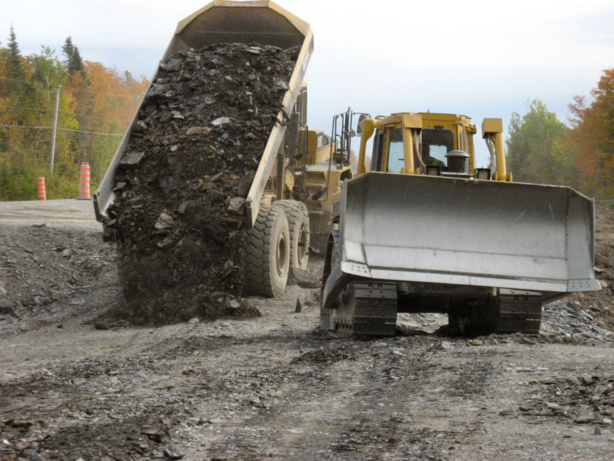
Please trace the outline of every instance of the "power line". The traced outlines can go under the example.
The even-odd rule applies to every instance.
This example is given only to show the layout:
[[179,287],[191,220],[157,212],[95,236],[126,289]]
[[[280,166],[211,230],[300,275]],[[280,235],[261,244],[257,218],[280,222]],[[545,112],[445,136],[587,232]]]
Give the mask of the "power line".
[[[99,132],[80,130],[65,128],[57,127],[57,130],[72,132],[100,135],[113,136],[123,136],[123,133],[109,133]],[[10,125],[1,124],[0,123],[0,127],[15,128],[20,128],[41,129],[53,129],[53,127],[35,126]]]
[[[137,96],[137,93],[133,94],[113,93],[109,93],[96,91],[89,89],[77,87],[72,87],[64,86],[61,88],[65,89],[81,91],[97,94],[109,95],[110,96],[133,97]],[[27,83],[30,83],[30,81],[21,79],[15,79],[4,77],[3,80]],[[145,91],[138,92],[142,94]],[[48,91],[52,91],[50,88]]]
[[[19,106],[7,105],[8,106],[4,106],[4,108],[21,109],[28,110],[47,111],[52,111],[55,109],[48,109],[32,107]],[[63,111],[61,112],[65,112],[67,111]]]
[[[73,115],[77,117],[91,118],[101,120],[108,120],[108,117],[102,117],[88,114],[84,113],[75,113],[71,111],[65,110],[59,110],[60,113],[69,114]],[[26,110],[45,111],[54,111],[54,108],[38,108],[34,107],[16,106],[10,105],[8,106],[4,106],[4,108],[22,109]]]
[[[63,114],[70,114],[76,117],[90,118],[94,118],[100,120],[108,120],[108,117],[100,117],[96,115],[91,115],[83,113],[76,113],[69,110],[59,110]],[[36,110],[40,112],[46,112],[53,111],[56,109],[45,109],[41,107],[35,107],[13,106],[4,106],[5,109],[17,109],[32,110]]]

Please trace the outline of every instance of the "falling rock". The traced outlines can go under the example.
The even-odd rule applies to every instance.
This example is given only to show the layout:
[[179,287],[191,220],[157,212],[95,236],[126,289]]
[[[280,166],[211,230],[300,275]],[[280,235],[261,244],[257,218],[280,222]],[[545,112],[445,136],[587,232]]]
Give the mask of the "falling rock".
[[157,246],[160,248],[164,248],[168,246],[171,242],[170,238],[168,236],[164,238],[164,239],[157,243]]
[[231,119],[228,117],[219,117],[211,122],[212,125],[218,127],[224,128],[231,125]]
[[134,129],[134,132],[143,132],[147,130],[147,125],[144,121],[140,120],[135,124],[133,131]]
[[164,212],[162,212],[159,217],[154,227],[158,230],[165,230],[170,229],[173,227],[174,223],[173,217]]
[[165,70],[171,72],[177,71],[177,70],[181,69],[182,65],[182,60],[177,58],[175,59],[170,59],[165,63],[161,64],[161,67]]
[[245,209],[245,199],[241,197],[237,197],[230,199],[229,202],[228,210],[237,214],[243,214],[243,213]]
[[186,135],[191,136],[205,136],[209,134],[211,132],[211,128],[207,127],[192,127],[187,130]]
[[279,79],[277,79],[274,84],[276,88],[280,90],[284,90],[284,91],[288,89],[288,87],[287,83]]
[[188,204],[188,202],[184,202],[186,201],[180,203],[177,209],[177,212],[180,214],[184,214],[187,208]]
[[[214,44],[199,50],[183,50],[163,62],[137,115],[147,128],[128,139],[125,154],[144,152],[143,158],[123,165],[117,172],[115,186],[119,192],[108,211],[117,222],[114,227],[120,255],[143,302],[135,307],[135,319],[156,323],[165,323],[190,319],[197,314],[224,315],[228,295],[233,296],[241,302],[239,309],[229,309],[229,315],[259,315],[258,308],[246,305],[239,297],[243,289],[243,271],[240,264],[246,231],[243,201],[230,199],[237,197],[245,199],[282,102],[284,92],[279,90],[275,80],[290,81],[297,57],[269,47],[240,44]],[[266,127],[261,122],[261,114],[269,114]],[[164,292],[171,292],[170,301],[163,298]],[[161,286],[160,280],[168,281],[169,288]],[[224,262],[234,260],[233,266],[226,267]],[[143,197],[137,204],[131,200],[135,197]],[[223,294],[216,297],[210,294],[218,291]]]
[[226,307],[232,309],[237,309],[240,307],[240,303],[236,298],[232,297],[228,297],[225,302]]
[[120,167],[127,168],[133,168],[137,166],[144,156],[146,154],[143,152],[134,152],[126,154],[121,160],[120,163]]

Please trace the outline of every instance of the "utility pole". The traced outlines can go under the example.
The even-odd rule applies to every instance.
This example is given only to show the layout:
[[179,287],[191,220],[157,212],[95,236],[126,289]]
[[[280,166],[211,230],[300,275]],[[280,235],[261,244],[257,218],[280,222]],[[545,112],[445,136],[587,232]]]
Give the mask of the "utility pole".
[[58,86],[56,93],[54,120],[53,126],[51,146],[50,159],[50,170],[53,174],[54,164],[55,144],[56,138],[57,126],[59,107],[60,94],[61,86]]

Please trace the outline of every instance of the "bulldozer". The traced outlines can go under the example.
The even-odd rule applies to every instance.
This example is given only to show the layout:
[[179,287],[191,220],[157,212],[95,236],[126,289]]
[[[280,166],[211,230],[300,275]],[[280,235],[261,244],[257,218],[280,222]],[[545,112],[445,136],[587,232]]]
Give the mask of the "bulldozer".
[[[600,284],[594,275],[594,201],[569,187],[515,183],[506,166],[502,119],[485,118],[480,129],[491,156],[490,168],[476,168],[473,137],[478,131],[468,116],[436,113],[399,113],[374,117],[349,111],[336,116],[344,127],[357,119],[356,128],[341,131],[344,140],[360,134],[360,144],[357,177],[343,182],[333,204],[334,229],[329,236],[322,279],[321,329],[341,335],[395,335],[398,313],[447,313],[450,329],[457,334],[470,335],[519,332],[533,334],[539,333],[543,305],[573,292],[600,290]],[[370,165],[366,161],[367,142],[373,137]],[[342,145],[338,153],[347,163],[349,154]]]

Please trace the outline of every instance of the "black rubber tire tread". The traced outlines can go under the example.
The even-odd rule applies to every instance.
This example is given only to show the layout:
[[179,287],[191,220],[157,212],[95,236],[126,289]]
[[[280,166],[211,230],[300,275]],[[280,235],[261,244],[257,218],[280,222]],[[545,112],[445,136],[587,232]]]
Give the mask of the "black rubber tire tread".
[[[308,264],[310,237],[310,227],[308,210],[305,204],[301,202],[293,200],[279,200],[272,203],[272,207],[280,208],[285,212],[290,232],[290,266],[291,270],[296,267],[300,269],[306,270]],[[304,250],[304,254],[303,258],[299,260],[299,250],[300,234],[302,226],[306,226],[307,241]]]
[[[279,298],[285,290],[288,276],[290,252],[288,223],[284,212],[281,208],[269,207],[262,207],[252,228],[248,230],[245,246],[246,280],[246,287],[248,294]],[[281,276],[278,272],[276,255],[277,251],[276,245],[280,233],[285,233],[285,242],[286,246],[284,268]]]

